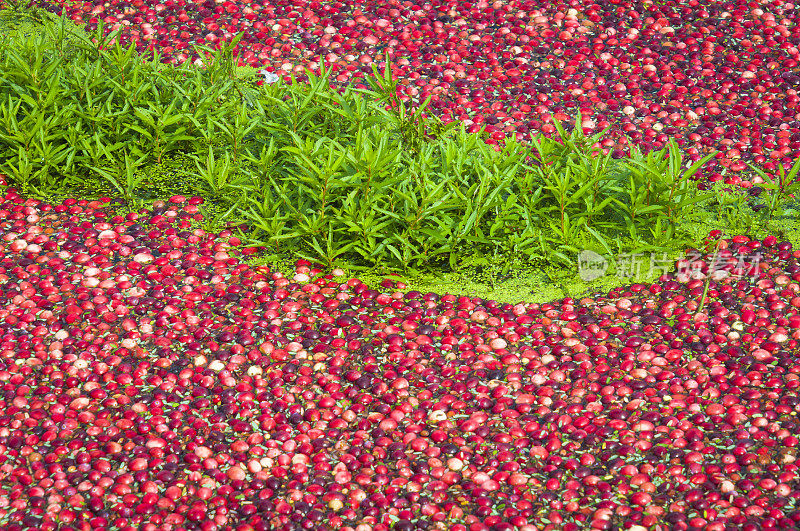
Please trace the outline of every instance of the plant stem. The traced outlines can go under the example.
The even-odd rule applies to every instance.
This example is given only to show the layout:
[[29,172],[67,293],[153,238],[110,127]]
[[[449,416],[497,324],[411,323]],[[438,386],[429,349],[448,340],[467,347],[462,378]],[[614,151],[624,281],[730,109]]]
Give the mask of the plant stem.
[[704,287],[703,292],[700,303],[696,312],[695,311],[695,315],[697,315],[703,310],[706,299],[712,273],[711,269],[711,265],[716,263],[720,246],[722,240],[724,235],[721,235],[719,240],[715,246],[715,250],[713,255],[711,264],[709,266],[709,270],[706,276],[704,283]]

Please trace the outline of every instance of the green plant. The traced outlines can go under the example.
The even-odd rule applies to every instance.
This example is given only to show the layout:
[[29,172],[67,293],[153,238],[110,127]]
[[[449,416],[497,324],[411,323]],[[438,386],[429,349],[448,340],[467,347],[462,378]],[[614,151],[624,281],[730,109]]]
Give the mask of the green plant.
[[644,156],[636,146],[632,154],[632,160],[627,164],[638,178],[633,186],[627,191],[632,203],[637,201],[643,190],[645,194],[643,206],[647,210],[655,205],[664,211],[667,219],[673,227],[691,205],[704,201],[709,198],[711,194],[698,194],[696,188],[691,182],[691,177],[717,153],[712,152],[692,164],[689,168],[682,172],[683,162],[678,146],[674,139],[670,139],[667,148],[656,152],[651,152]]
[[[401,143],[416,153],[428,137],[426,130],[426,120],[422,118],[425,109],[430,102],[430,96],[417,108],[412,113],[400,98],[398,84],[392,73],[387,50],[384,60],[385,64],[383,75],[379,73],[377,65],[373,64],[372,68],[374,77],[366,79],[371,89],[357,89],[357,91],[377,101],[390,111],[388,115],[390,123],[393,127],[391,132],[398,132],[401,136]],[[458,123],[445,124],[437,119],[435,131],[438,138],[446,137],[453,128],[457,127]]]
[[182,112],[174,113],[176,100],[172,100],[166,108],[159,102],[149,102],[147,107],[134,107],[133,112],[143,123],[145,127],[131,124],[128,128],[139,133],[145,141],[149,143],[150,151],[155,152],[156,163],[161,164],[164,153],[182,145],[182,141],[191,140],[191,136],[185,134],[187,128],[182,124],[186,122],[186,114]]
[[23,19],[39,24],[41,24],[44,17],[49,14],[45,11],[35,6],[35,0],[6,0],[4,2],[2,15],[17,22]]
[[216,216],[214,222],[220,224],[226,221],[238,211],[247,201],[246,192],[249,188],[247,174],[240,171],[235,167],[228,152],[224,152],[223,159],[218,159],[213,146],[208,146],[207,156],[203,159],[191,154],[190,158],[194,159],[198,175],[203,179],[197,190],[202,194],[209,198],[221,207],[225,212]]
[[127,150],[123,151],[122,157],[114,157],[104,145],[98,143],[104,157],[110,160],[114,164],[114,168],[113,172],[107,169],[92,165],[88,166],[113,185],[116,190],[122,197],[127,204],[131,204],[135,203],[135,191],[139,186],[145,177],[142,173],[137,171],[138,167],[148,156],[143,155],[133,162]]
[[223,84],[222,93],[219,97],[219,101],[226,101],[230,96],[230,88],[239,97],[238,101],[239,105],[245,105],[252,109],[259,92],[253,85],[247,81],[246,76],[237,75],[239,62],[235,55],[235,51],[245,33],[238,33],[229,41],[224,41],[215,48],[199,45],[193,47],[196,53],[206,58],[200,60],[205,68],[201,71],[203,79],[213,86]]
[[[125,148],[134,159],[153,158],[159,166],[165,156],[186,150],[188,146],[202,147],[194,135],[209,130],[208,142],[216,129],[230,133],[234,144],[240,139],[241,115],[230,121],[214,117],[216,112],[229,113],[234,104],[219,105],[217,101],[236,87],[229,84],[207,90],[202,83],[179,83],[173,70],[134,60],[134,47],[124,48],[110,36],[99,33],[93,36],[77,35],[80,45],[73,47],[74,55],[68,58],[56,45],[57,54],[51,54],[44,35],[24,39],[20,46],[14,42],[4,43],[0,113],[0,148],[9,154],[2,169],[26,191],[45,195],[57,188],[62,192],[71,186],[83,186],[94,175],[111,182],[130,172],[128,168],[108,172],[101,161],[126,160],[118,151]],[[63,16],[43,28],[53,41],[61,44],[66,34],[73,34]],[[124,196],[128,202],[138,193],[133,188],[142,184],[141,178],[126,180]],[[203,72],[180,68],[180,76],[201,79]]]
[[746,196],[740,193],[735,193],[723,183],[716,183],[713,189],[714,191],[713,195],[717,204],[715,209],[717,213],[717,217],[706,221],[710,225],[720,225],[727,227],[730,233],[737,234],[750,234],[753,232],[756,219],[751,208],[748,208],[746,201]]
[[800,192],[800,182],[796,178],[800,169],[800,157],[795,161],[787,175],[782,164],[778,166],[777,180],[762,169],[756,167],[749,163],[748,166],[758,174],[764,181],[760,186],[770,192],[766,207],[767,214],[764,220],[765,225],[771,220],[774,214],[783,215],[782,206],[792,201],[796,201],[797,196]]
[[724,235],[721,231],[717,231],[718,233],[714,239],[714,251],[712,259],[705,277],[701,299],[695,314],[696,315],[700,314],[704,308],[711,279],[714,273],[712,266],[716,266]]

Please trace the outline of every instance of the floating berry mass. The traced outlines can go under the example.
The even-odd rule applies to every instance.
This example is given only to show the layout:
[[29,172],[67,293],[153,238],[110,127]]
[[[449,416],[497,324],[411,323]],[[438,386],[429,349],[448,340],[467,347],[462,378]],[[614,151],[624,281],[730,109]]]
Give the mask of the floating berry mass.
[[[731,276],[705,283],[712,257],[707,254],[692,262],[692,279],[669,273],[652,285],[635,284],[600,297],[541,304],[503,304],[464,296],[375,291],[299,260],[293,278],[243,265],[228,254],[229,244],[199,229],[188,231],[188,209],[202,199],[178,197],[111,226],[105,203],[69,200],[57,206],[26,200],[10,190],[3,198],[2,323],[0,446],[0,513],[6,529],[438,529],[573,529],[669,525],[678,528],[793,527],[800,518],[793,501],[797,494],[798,327],[800,265],[790,243],[737,237],[721,241],[725,250],[757,265],[736,272],[732,263],[721,268]],[[704,311],[697,310],[706,285]]]
[[[0,197],[0,527],[5,530],[440,530],[461,531],[617,529],[791,529],[799,526],[800,252],[786,238],[710,232],[704,249],[690,249],[653,283],[635,283],[603,293],[538,303],[504,303],[463,295],[414,291],[389,276],[378,289],[311,260],[298,259],[289,275],[241,261],[255,251],[231,232],[200,229],[206,198],[177,194],[121,216],[110,197],[45,202],[5,186]],[[739,2],[443,2],[333,3],[311,2],[134,2],[39,4],[88,27],[122,28],[121,40],[158,51],[168,64],[199,60],[191,45],[224,42],[244,31],[236,54],[270,80],[329,62],[337,85],[357,84],[386,51],[395,64],[405,103],[431,97],[430,113],[488,131],[486,142],[499,146],[512,134],[550,133],[580,109],[586,133],[610,128],[600,147],[619,158],[634,145],[651,152],[673,138],[693,162],[716,150],[699,181],[743,185],[756,198],[770,184],[745,172],[747,162],[770,171],[790,166],[800,150],[797,8],[783,0]]]

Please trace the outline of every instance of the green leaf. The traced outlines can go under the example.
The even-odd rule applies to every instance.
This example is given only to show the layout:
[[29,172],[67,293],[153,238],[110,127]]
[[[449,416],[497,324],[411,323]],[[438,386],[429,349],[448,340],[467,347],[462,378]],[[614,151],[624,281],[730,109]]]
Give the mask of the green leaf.
[[134,114],[147,125],[151,128],[155,128],[155,120],[153,116],[151,111],[140,107],[134,107]]

